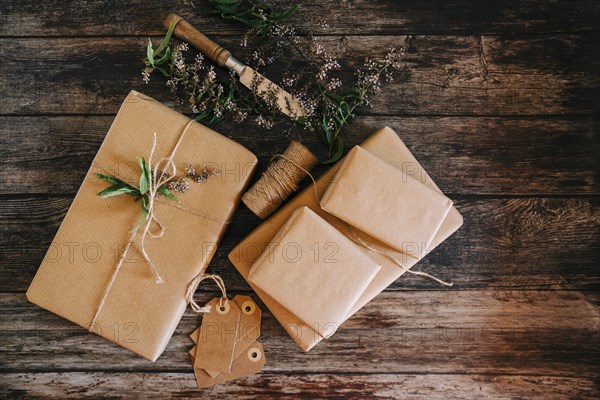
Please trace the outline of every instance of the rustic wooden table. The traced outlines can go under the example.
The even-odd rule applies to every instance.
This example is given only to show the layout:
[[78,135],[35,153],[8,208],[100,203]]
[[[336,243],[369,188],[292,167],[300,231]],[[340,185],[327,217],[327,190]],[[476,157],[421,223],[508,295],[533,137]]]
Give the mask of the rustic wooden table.
[[[90,0],[84,2],[5,0],[0,4],[0,142],[1,164],[0,397],[166,397],[261,398],[297,397],[330,398],[594,398],[600,395],[599,159],[600,53],[599,19],[600,5],[596,0],[563,1],[501,0],[486,4],[476,1],[353,1],[307,0],[298,19],[304,31],[319,32],[330,50],[355,64],[392,46],[407,46],[408,81],[393,85],[344,132],[352,146],[386,124],[394,128],[466,219],[463,227],[415,268],[455,281],[455,287],[446,290],[427,280],[404,276],[342,326],[337,335],[303,354],[267,311],[263,321],[263,338],[269,363],[260,374],[203,390],[197,390],[187,353],[192,344],[187,336],[198,324],[197,316],[187,312],[163,356],[153,364],[46,311],[27,303],[24,294],[119,106],[129,90],[134,88],[173,106],[172,100],[159,78],[144,86],[140,74],[147,36],[156,41],[163,35],[162,17],[173,10],[228,46],[236,46],[243,28],[207,15],[200,0],[196,12],[187,2]],[[241,206],[210,268],[225,278],[232,293],[253,293],[225,257],[232,247],[260,221]],[[263,169],[274,152],[282,150],[290,139],[279,131],[265,133],[254,127],[222,123],[216,126],[257,154]],[[323,33],[319,20],[326,19],[332,28]],[[308,135],[302,141],[318,149],[316,140]]]

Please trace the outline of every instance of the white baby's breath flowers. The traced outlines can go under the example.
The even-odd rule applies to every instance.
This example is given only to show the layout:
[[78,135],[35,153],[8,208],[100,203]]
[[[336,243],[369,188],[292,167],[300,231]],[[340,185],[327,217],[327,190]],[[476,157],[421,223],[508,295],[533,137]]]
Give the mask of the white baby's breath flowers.
[[342,82],[340,79],[336,78],[333,78],[329,80],[329,81],[325,86],[325,88],[329,91],[333,91],[341,87],[342,86]]
[[[328,147],[330,154],[342,154],[336,150],[344,145],[339,131],[354,118],[356,106],[371,106],[371,94],[381,91],[383,83],[392,82],[400,76],[396,73],[402,70],[401,57],[403,50],[393,49],[381,58],[370,58],[354,73],[355,80],[348,79],[348,74],[336,71],[342,69],[341,63],[326,52],[331,43],[309,35],[297,35],[294,28],[282,22],[285,18],[278,20],[277,7],[271,8],[267,3],[266,8],[257,7],[250,18],[256,25],[249,24],[251,29],[241,38],[240,47],[251,46],[257,36],[257,46],[246,51],[245,63],[254,68],[261,68],[265,75],[277,82],[296,98],[306,112],[304,117],[295,121],[308,131],[315,132]],[[184,99],[199,121],[209,124],[225,117],[240,123],[251,117],[258,126],[265,129],[273,128],[290,129],[290,125],[281,125],[282,120],[276,94],[271,92],[266,100],[241,86],[237,76],[231,74],[228,80],[217,74],[213,66],[206,62],[200,53],[194,56],[183,54],[189,49],[186,43],[174,44],[170,59],[159,67],[145,68],[142,72],[142,80],[147,83],[153,70],[158,69],[167,77],[167,86],[178,99]],[[326,21],[322,21],[319,26],[325,30],[331,28]],[[272,64],[278,65],[271,76]]]
[[144,83],[148,84],[150,80],[150,76],[152,72],[152,69],[148,67],[147,67],[142,70],[142,78]]
[[216,79],[216,73],[213,66],[211,66],[208,71],[207,76],[210,82],[214,82]]
[[255,118],[255,122],[256,122],[258,126],[263,127],[267,129],[271,129],[273,127],[274,123],[272,120],[266,119],[263,115],[259,115]]
[[316,55],[320,55],[324,54],[324,47],[320,44],[315,42],[314,45],[314,52]]

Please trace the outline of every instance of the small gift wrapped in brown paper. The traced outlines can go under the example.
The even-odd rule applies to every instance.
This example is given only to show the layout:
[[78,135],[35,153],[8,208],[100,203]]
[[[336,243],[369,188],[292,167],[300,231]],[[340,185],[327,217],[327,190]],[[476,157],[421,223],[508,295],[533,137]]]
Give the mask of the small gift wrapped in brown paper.
[[[153,361],[163,352],[187,306],[186,289],[194,277],[205,270],[238,205],[241,195],[256,166],[256,157],[241,145],[133,90],[124,101],[27,293],[28,300]],[[164,196],[150,196],[153,200],[152,206],[142,199],[124,195],[102,198],[97,194],[107,188],[107,182],[95,174],[101,174],[129,189],[136,186],[141,192],[142,183],[136,157],[145,157],[154,171],[161,169],[148,158],[165,160],[176,168],[177,175],[188,173],[188,190],[184,193],[174,192],[178,200],[170,200]],[[202,174],[192,175],[191,169],[202,170],[207,166],[221,172],[207,180]],[[153,210],[145,215],[152,217],[140,220],[140,208],[142,204]],[[154,176],[151,184],[160,180]],[[145,224],[135,229],[141,222]]]
[[375,238],[397,250],[418,260],[430,244],[452,206],[453,202],[441,193],[422,183],[417,179],[403,172],[356,145],[347,155],[320,201],[322,209],[336,216],[361,231]]
[[291,216],[251,268],[248,281],[260,288],[324,338],[331,336],[348,316],[350,311],[381,267],[362,251],[349,239],[307,207],[299,207]]
[[[311,185],[292,199],[246,237],[229,253],[229,258],[240,273],[249,283],[272,313],[302,350],[307,351],[325,338],[315,333],[314,329],[284,306],[269,293],[256,285],[249,278],[250,272],[255,262],[271,244],[272,239],[276,236],[297,209],[304,206],[308,207],[341,233],[354,242],[353,227],[320,207],[320,199],[315,195],[315,191],[322,195],[333,180],[342,163],[338,162],[316,180],[315,186]],[[423,184],[439,193],[441,191],[398,136],[392,129],[386,127],[381,129],[360,144],[361,148],[395,168],[419,180]],[[368,241],[368,247],[358,245],[366,254],[378,264],[381,268],[351,308],[347,317],[352,315],[419,261],[412,257],[407,257],[400,266],[393,258],[386,255]],[[430,247],[418,253],[419,260],[453,234],[463,224],[463,219],[455,207],[451,207],[431,242]]]

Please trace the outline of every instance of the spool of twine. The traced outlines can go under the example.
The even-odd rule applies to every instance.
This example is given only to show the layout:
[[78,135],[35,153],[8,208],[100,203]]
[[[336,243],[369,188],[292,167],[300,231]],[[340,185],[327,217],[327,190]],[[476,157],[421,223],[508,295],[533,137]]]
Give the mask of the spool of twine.
[[277,155],[273,157],[272,161],[260,178],[242,197],[243,203],[254,213],[263,220],[279,207],[283,201],[296,191],[300,182],[307,176],[318,161],[317,157],[298,141],[293,140],[283,154]]

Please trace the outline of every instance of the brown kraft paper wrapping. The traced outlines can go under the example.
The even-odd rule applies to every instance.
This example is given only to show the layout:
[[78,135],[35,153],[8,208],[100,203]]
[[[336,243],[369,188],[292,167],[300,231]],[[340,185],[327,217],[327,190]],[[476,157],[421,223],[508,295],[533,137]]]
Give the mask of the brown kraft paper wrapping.
[[451,200],[436,190],[397,169],[356,145],[347,155],[322,197],[320,203],[322,209],[348,223],[363,232],[399,251],[412,257],[420,258],[418,252],[429,247],[432,240],[453,204]]
[[[194,121],[181,136],[190,119],[140,93],[131,91],[122,105],[40,267],[27,293],[28,300],[153,361],[163,352],[186,308],[185,294],[189,282],[207,267],[225,230],[237,207],[240,197],[256,167],[256,157],[241,145]],[[154,212],[164,229],[163,237],[146,239],[145,248],[165,282],[158,285],[152,271],[139,252],[139,239],[141,235],[137,235],[120,268],[112,280],[115,268],[130,237],[130,232],[140,219],[140,203],[125,195],[101,199],[96,193],[107,187],[107,183],[97,178],[94,173],[113,175],[137,187],[140,173],[136,163],[136,157],[147,157],[152,147],[154,131],[158,134],[154,160],[169,156],[181,138],[173,159],[180,176],[189,164],[197,167],[208,166],[220,169],[222,173],[201,184],[191,183],[188,192],[177,194],[178,202],[157,198]]]
[[249,275],[249,281],[266,292],[301,320],[305,324],[312,327],[319,335],[325,338],[331,336],[345,319],[350,310],[381,267],[375,262],[355,244],[307,207],[300,207],[293,213],[288,221],[273,239],[270,245],[254,264]]
[[[286,204],[239,243],[229,254],[229,258],[241,275],[247,280],[251,267],[295,210],[300,207],[307,206],[313,211],[342,233],[346,233],[349,225],[320,208],[319,199],[315,198],[314,187],[311,185]],[[398,136],[390,127],[383,127],[359,145],[373,155],[441,193],[439,189]],[[265,304],[302,350],[307,351],[324,338],[257,286],[249,283]],[[382,267],[345,318],[353,314],[406,272],[386,256],[364,249],[365,252]],[[462,215],[452,206],[431,242],[430,247],[418,252],[423,257],[457,230],[463,223]],[[323,194],[341,164],[340,161],[327,171],[316,181],[316,188],[319,195]],[[419,260],[409,257],[402,260],[405,267],[409,268],[415,265]]]

